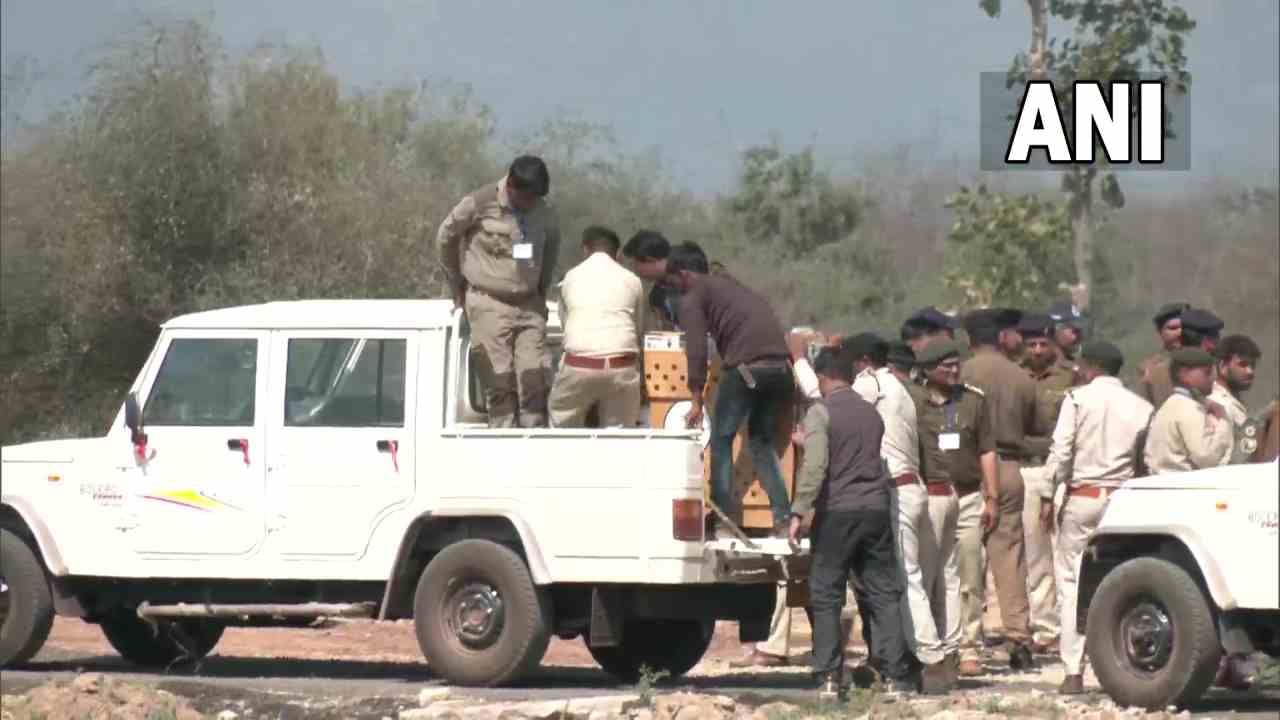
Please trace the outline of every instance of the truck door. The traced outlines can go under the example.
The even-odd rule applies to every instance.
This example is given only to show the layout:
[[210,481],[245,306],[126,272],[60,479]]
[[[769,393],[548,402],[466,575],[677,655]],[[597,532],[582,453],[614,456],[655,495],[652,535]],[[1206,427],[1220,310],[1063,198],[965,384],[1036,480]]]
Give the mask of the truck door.
[[415,486],[414,417],[415,413],[417,333],[406,331],[353,331],[276,332],[272,350],[285,360],[273,368],[272,388],[278,388],[276,404],[282,411],[272,423],[270,490],[272,510],[269,518],[275,551],[285,558],[351,560],[363,556],[373,528],[390,512],[412,498]]
[[169,331],[160,363],[143,389],[143,414],[148,441],[145,459],[129,471],[127,520],[119,528],[128,532],[132,548],[145,558],[187,554],[232,556],[249,554],[259,546],[265,535],[263,507],[265,483],[265,423],[259,401],[266,393],[268,334],[264,332]]

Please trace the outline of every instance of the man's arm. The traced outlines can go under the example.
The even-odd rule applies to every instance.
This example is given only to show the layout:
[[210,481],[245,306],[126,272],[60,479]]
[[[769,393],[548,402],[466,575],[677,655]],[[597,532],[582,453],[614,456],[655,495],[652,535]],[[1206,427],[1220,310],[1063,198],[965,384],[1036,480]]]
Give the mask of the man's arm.
[[707,321],[702,301],[703,291],[700,284],[682,296],[679,307],[680,321],[685,334],[688,386],[695,404],[700,404],[707,377],[708,350],[707,343]]
[[997,512],[998,485],[996,443],[994,428],[993,405],[984,396],[978,422],[978,438],[979,462],[982,479],[982,490],[984,501],[981,519],[983,529],[988,532],[994,528]]
[[539,288],[539,294],[545,298],[552,283],[556,271],[558,267],[561,238],[558,218],[554,215],[554,211],[548,208],[549,222],[546,232]]
[[460,250],[461,242],[467,232],[474,224],[476,216],[476,205],[474,199],[468,194],[449,213],[438,229],[435,245],[438,259],[450,285],[452,295],[457,305],[461,306],[461,301],[466,288],[466,282],[462,275]]
[[1232,423],[1225,416],[1220,418],[1207,411],[1197,411],[1187,404],[1183,404],[1186,410],[1181,410],[1175,419],[1180,434],[1183,438],[1186,445],[1189,459],[1196,468],[1200,469],[1220,466],[1226,464],[1230,458],[1234,442]]
[[1059,417],[1052,436],[1052,443],[1043,472],[1044,484],[1038,491],[1042,499],[1052,500],[1058,484],[1069,482],[1074,462],[1076,442],[1076,424],[1077,406],[1074,398],[1069,391],[1063,400]]
[[816,402],[808,409],[803,422],[804,440],[804,458],[796,484],[791,510],[793,514],[804,515],[812,511],[826,477],[828,464],[828,439],[829,415],[825,405]]

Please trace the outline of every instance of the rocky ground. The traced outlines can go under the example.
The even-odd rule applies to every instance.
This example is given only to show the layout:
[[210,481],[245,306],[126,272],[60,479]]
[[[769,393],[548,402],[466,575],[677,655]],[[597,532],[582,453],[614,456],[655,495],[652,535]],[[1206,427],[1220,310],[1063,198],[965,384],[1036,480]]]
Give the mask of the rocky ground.
[[815,705],[805,666],[808,636],[802,624],[794,637],[795,665],[767,670],[734,668],[729,663],[743,654],[734,626],[723,624],[706,659],[688,676],[673,684],[647,679],[629,687],[616,684],[595,667],[580,641],[553,641],[541,671],[522,687],[502,690],[467,690],[442,686],[424,667],[409,625],[344,622],[308,629],[232,629],[201,668],[160,675],[140,675],[114,657],[95,627],[59,619],[47,648],[28,669],[3,673],[3,720],[110,718],[125,720],[304,718],[393,718],[431,720],[609,719],[648,720],[785,720],[807,718],[1018,718],[1091,719],[1198,717],[1276,717],[1280,711],[1280,679],[1269,674],[1263,687],[1248,694],[1213,694],[1190,712],[1145,713],[1115,707],[1088,677],[1089,694],[1067,702],[1052,692],[1062,675],[1060,666],[1046,656],[1038,673],[1011,673],[993,656],[987,676],[965,681],[960,689],[943,698],[906,697],[871,691],[855,691],[844,705]]

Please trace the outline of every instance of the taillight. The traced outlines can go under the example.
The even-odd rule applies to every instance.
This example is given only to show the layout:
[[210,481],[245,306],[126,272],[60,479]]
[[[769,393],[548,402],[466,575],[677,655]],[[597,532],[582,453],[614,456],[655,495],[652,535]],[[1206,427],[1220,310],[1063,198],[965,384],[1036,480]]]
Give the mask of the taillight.
[[703,503],[701,499],[675,499],[672,504],[673,539],[684,541],[699,541],[703,540],[704,520],[704,514]]

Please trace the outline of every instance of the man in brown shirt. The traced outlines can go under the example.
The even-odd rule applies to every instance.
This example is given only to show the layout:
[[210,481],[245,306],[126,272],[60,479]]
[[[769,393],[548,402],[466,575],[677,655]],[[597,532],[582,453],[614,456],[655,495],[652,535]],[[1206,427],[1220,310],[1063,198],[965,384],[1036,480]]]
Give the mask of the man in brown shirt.
[[924,581],[944,584],[946,599],[944,613],[934,619],[941,631],[948,666],[953,674],[971,676],[981,674],[982,627],[985,576],[982,542],[983,531],[993,525],[995,516],[984,512],[983,496],[996,494],[995,440],[988,406],[982,391],[958,382],[962,346],[954,340],[939,337],[923,348],[915,358],[926,384],[913,394],[916,400],[922,473],[929,497],[930,519],[937,545],[939,574]]
[[[687,420],[689,428],[701,427],[703,411],[702,397],[708,370],[708,334],[713,341],[723,363],[711,422],[711,500],[731,518],[736,512],[732,488],[732,443],[744,419],[748,424],[748,443],[755,469],[769,498],[774,520],[774,535],[786,537],[790,504],[775,443],[778,414],[794,393],[790,356],[784,329],[767,300],[727,275],[708,275],[704,256],[691,247],[677,246],[668,255],[664,283],[682,292],[678,313],[680,323],[685,332],[688,385],[693,402]],[[726,532],[713,522],[717,533]]]
[[547,298],[559,252],[560,234],[557,215],[545,199],[551,182],[544,161],[532,155],[515,158],[505,178],[464,196],[440,225],[436,241],[437,255],[450,284],[455,306],[463,308],[471,329],[472,346],[478,350],[484,381],[487,410],[491,427],[538,427],[546,425],[547,386],[544,365]]
[[1035,386],[1024,370],[1004,356],[1000,349],[1000,335],[1010,331],[1021,320],[1021,313],[1013,310],[980,310],[966,317],[965,325],[974,355],[962,367],[961,380],[982,390],[991,408],[997,455],[997,496],[985,498],[984,511],[996,515],[996,524],[986,537],[985,543],[995,582],[1006,639],[1010,645],[1010,665],[1015,669],[1031,668],[1034,664],[1030,649],[1029,607],[1027,598],[1025,544],[1022,517],[1025,501],[1025,488],[1021,474],[1021,463],[1028,455],[1027,436],[1035,434]]
[[1182,313],[1191,307],[1185,302],[1168,303],[1160,308],[1153,319],[1162,347],[1162,351],[1143,360],[1138,367],[1138,384],[1135,391],[1154,406],[1158,408],[1172,392],[1173,385],[1169,375],[1169,354],[1182,347]]

